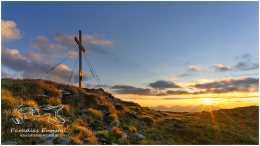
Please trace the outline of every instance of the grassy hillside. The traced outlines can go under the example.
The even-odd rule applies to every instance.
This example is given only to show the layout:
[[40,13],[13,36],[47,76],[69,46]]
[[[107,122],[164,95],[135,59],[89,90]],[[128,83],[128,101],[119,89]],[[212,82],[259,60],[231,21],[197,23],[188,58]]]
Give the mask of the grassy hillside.
[[[123,101],[116,98],[112,95],[103,91],[102,89],[80,89],[76,87],[64,85],[49,81],[37,80],[22,80],[2,79],[2,87],[1,91],[2,99],[2,134],[1,138],[3,144],[258,144],[259,122],[258,106],[245,107],[226,110],[219,110],[211,112],[185,113],[164,112],[142,107],[136,103]],[[50,124],[47,117],[31,118],[26,118],[22,124],[17,124],[12,121],[12,118],[17,118],[18,115],[12,110],[19,105],[41,108],[46,105],[65,105],[60,114],[65,118],[65,122],[61,127],[54,124]],[[10,128],[23,129],[30,128],[39,129],[43,128],[50,129],[66,129],[66,131],[58,132],[59,137],[21,137],[21,132],[11,132]],[[53,116],[49,119],[55,120]],[[40,94],[42,97],[37,99]],[[50,134],[53,132],[46,132]]]

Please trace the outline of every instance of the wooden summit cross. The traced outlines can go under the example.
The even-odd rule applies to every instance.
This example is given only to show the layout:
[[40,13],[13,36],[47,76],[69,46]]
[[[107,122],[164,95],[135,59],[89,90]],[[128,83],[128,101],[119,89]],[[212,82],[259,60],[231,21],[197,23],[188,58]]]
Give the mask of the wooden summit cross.
[[85,54],[85,49],[82,44],[82,39],[81,30],[79,30],[79,39],[75,36],[74,38],[79,47],[79,88],[82,88],[83,77],[82,66],[82,50]]

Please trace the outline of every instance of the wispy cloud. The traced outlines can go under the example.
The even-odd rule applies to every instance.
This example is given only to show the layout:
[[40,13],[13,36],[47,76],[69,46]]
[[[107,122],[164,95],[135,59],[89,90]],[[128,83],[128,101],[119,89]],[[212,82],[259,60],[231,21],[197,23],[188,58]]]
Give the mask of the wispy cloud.
[[178,77],[182,78],[192,76],[192,74],[190,73],[184,73],[177,76]]
[[213,71],[224,72],[229,71],[231,68],[228,66],[224,64],[214,64],[216,65],[212,65],[212,68],[215,70]]
[[[74,35],[62,34],[61,35],[60,33],[55,35],[53,40],[51,41],[49,41],[53,38],[48,38],[44,36],[37,36],[35,40],[32,41],[31,47],[36,49],[42,53],[50,55],[55,56],[55,54],[61,54],[61,52],[70,52],[72,51],[71,48],[76,48],[78,47],[74,39]],[[107,48],[113,47],[114,43],[110,40],[94,35],[83,35],[82,37],[82,41],[87,49],[87,51],[93,51],[99,53],[103,53],[105,52],[103,48],[101,47],[109,47]],[[75,55],[71,57],[73,58],[77,57]]]
[[234,66],[235,69],[244,71],[251,70],[255,70],[259,68],[259,64],[257,60],[257,62],[253,62],[253,60],[252,56],[248,54],[244,54],[244,55],[237,57],[237,58],[239,62],[235,65]]
[[50,61],[50,56],[48,54],[38,53],[29,52],[25,52],[21,54],[25,56],[24,57],[30,60],[36,60],[42,62],[50,62],[51,60]]
[[34,42],[33,41],[32,48],[38,49],[44,53],[51,54],[59,53],[60,52],[64,51],[65,47],[63,45],[59,44],[54,44],[50,43],[49,39],[47,37],[43,36],[38,36]]
[[193,75],[204,72],[205,73],[215,73],[219,72],[240,71],[251,71],[256,70],[260,67],[259,66],[258,60],[253,61],[253,59],[252,55],[248,54],[244,54],[238,57],[235,57],[236,62],[233,64],[215,64],[207,66],[191,65],[187,66],[187,68],[186,72],[180,74],[176,77],[183,78],[193,76]]
[[[114,45],[113,41],[103,38],[97,35],[82,35],[82,42],[86,43],[84,44],[89,44],[99,46],[108,47],[112,47]],[[60,33],[55,35],[55,40],[59,43],[69,48],[73,47],[73,48],[78,46],[75,44],[74,37],[75,35],[62,34]]]
[[74,59],[78,57],[78,52],[74,51],[68,51],[67,56],[68,54],[69,58]]
[[191,65],[189,66],[188,67],[188,72],[198,72],[203,71],[202,67],[195,65]]
[[174,95],[181,95],[186,94],[190,94],[190,93],[184,90],[168,90],[164,92],[161,92],[153,95],[160,96]]

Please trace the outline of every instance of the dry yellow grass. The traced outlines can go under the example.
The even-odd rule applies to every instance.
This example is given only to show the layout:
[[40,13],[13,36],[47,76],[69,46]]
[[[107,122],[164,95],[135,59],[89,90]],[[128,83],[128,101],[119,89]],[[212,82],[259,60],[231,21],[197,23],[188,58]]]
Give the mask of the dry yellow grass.
[[133,134],[137,133],[137,131],[136,127],[132,126],[129,127],[129,132]]
[[28,101],[24,104],[27,105],[31,107],[36,107],[34,108],[38,107],[38,105],[35,101],[31,100]]
[[120,129],[116,127],[114,127],[111,132],[110,134],[116,138],[122,138],[124,134],[124,132]]
[[51,105],[61,105],[62,103],[60,98],[56,97],[50,97],[52,98],[48,99],[48,103]]
[[12,96],[11,92],[9,92],[9,91],[5,89],[1,89],[1,95],[2,105],[5,104],[7,105],[5,106],[9,106],[13,107],[19,105],[20,101],[19,98],[16,98]]
[[64,104],[64,109],[66,113],[72,116],[74,115],[74,108],[71,106],[67,104],[65,106]]
[[103,113],[101,111],[91,108],[89,108],[85,111],[96,117],[97,119],[102,120],[103,118]]
[[76,144],[97,144],[97,142],[96,138],[91,130],[90,131],[87,127],[76,124],[74,124],[71,128],[70,126],[70,130],[68,134],[73,137],[73,142]]

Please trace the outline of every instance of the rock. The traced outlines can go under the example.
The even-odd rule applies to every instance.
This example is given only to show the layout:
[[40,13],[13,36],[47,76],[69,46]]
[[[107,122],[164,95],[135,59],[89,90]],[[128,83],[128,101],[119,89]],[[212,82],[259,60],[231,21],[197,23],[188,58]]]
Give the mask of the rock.
[[44,142],[39,145],[54,145],[54,140],[58,137],[51,137],[47,138],[45,142]]
[[13,141],[5,141],[0,144],[2,145],[17,145],[17,143]]
[[57,144],[64,145],[71,144],[72,140],[69,136],[65,135],[66,136],[60,136],[56,138],[53,142],[55,143],[53,144]]
[[62,95],[72,95],[74,94],[66,90],[63,90],[62,93]]
[[146,137],[143,135],[139,133],[134,134],[139,138],[141,139],[145,139]]
[[126,134],[124,134],[123,137],[125,139],[129,136]]
[[54,145],[53,139],[49,139],[51,140],[48,140],[41,144],[39,145]]
[[55,145],[53,144],[66,145],[71,144],[72,140],[69,136],[65,135],[66,136],[59,136],[48,140],[41,144],[39,145]]
[[107,143],[106,139],[102,138],[101,139],[100,137],[99,142],[103,145],[107,144]]

